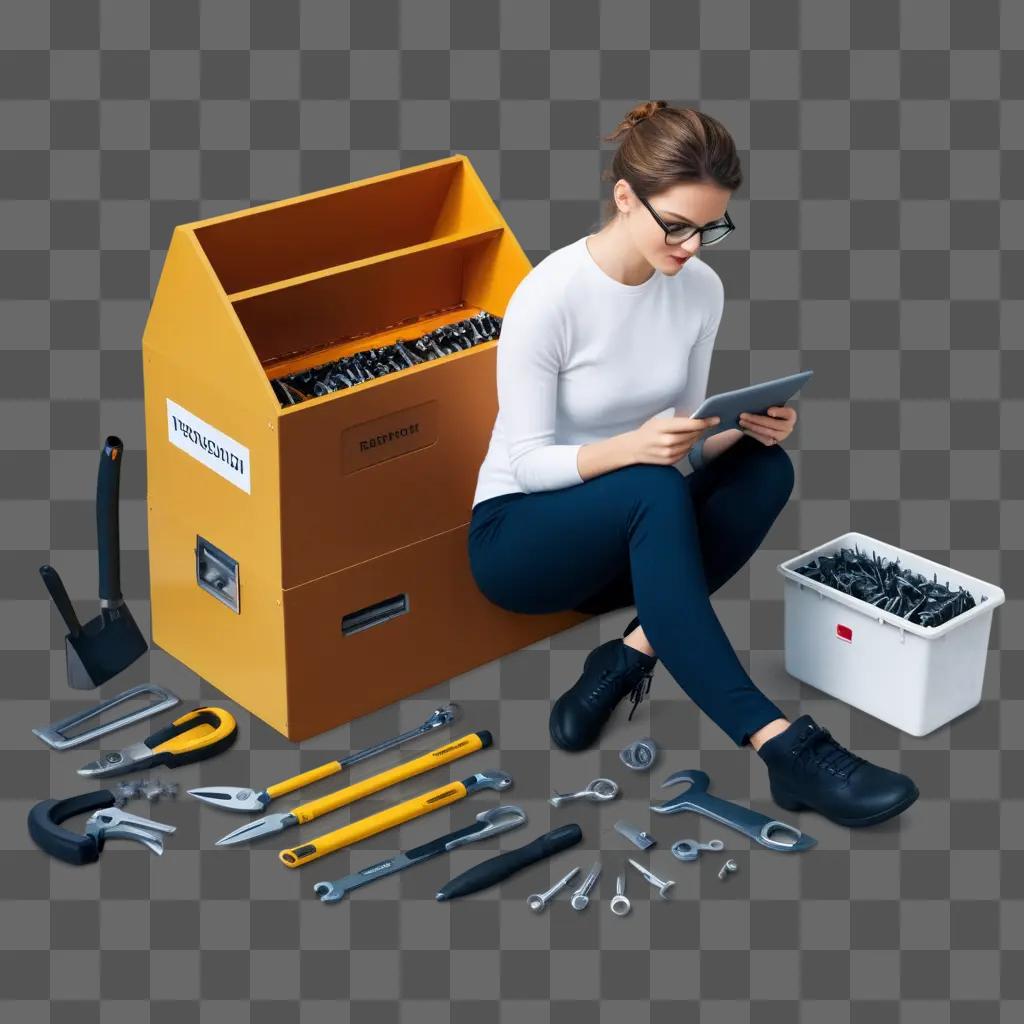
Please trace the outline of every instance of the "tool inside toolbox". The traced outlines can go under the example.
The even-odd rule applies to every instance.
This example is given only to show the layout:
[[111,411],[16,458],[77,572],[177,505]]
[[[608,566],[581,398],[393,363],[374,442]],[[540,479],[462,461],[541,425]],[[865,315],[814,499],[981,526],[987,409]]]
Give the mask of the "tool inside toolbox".
[[442,325],[413,340],[399,338],[390,344],[358,351],[312,367],[271,380],[271,384],[282,406],[293,405],[301,401],[351,387],[421,363],[444,357],[498,337],[502,318],[484,311],[455,322]]
[[794,568],[802,575],[923,626],[937,626],[977,605],[974,597],[961,586],[953,593],[947,584],[939,583],[935,573],[931,582],[925,576],[907,569],[900,570],[899,560],[889,561],[875,553],[869,554],[856,547],[852,550],[844,547],[836,554],[819,556],[806,565]]

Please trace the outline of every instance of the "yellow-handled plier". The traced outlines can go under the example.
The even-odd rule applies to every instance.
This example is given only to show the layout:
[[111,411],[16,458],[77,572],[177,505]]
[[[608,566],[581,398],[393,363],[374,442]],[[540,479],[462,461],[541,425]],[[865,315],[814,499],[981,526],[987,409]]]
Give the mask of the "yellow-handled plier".
[[78,769],[78,774],[88,777],[104,777],[121,774],[132,770],[162,765],[172,768],[206,759],[229,748],[237,739],[237,724],[234,717],[225,709],[214,707],[200,707],[176,719],[167,727],[154,733],[146,739],[117,752],[108,753]]

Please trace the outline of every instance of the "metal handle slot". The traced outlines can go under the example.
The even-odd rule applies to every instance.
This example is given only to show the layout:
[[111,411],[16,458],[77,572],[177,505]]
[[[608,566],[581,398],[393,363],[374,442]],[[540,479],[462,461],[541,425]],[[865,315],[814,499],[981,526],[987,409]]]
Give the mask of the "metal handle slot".
[[199,587],[219,600],[236,613],[240,612],[239,597],[239,562],[197,534],[195,553],[196,563],[196,577]]
[[409,609],[409,601],[408,594],[402,593],[343,616],[341,623],[342,633],[346,636],[381,624],[399,615],[407,613]]

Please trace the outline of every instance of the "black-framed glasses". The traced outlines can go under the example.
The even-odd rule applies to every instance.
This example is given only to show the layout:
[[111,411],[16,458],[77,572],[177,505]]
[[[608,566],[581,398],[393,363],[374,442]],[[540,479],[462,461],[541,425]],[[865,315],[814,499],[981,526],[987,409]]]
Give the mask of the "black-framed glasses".
[[701,227],[685,225],[669,228],[647,200],[634,191],[640,201],[646,207],[665,234],[666,245],[674,246],[686,241],[696,233],[700,233],[702,246],[712,245],[719,242],[736,228],[727,210],[723,219]]

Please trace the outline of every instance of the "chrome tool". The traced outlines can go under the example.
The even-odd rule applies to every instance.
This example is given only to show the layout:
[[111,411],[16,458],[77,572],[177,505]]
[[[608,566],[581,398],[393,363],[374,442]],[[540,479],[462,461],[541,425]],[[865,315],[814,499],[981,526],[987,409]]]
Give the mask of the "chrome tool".
[[314,884],[313,889],[323,903],[334,903],[339,901],[348,893],[379,878],[385,877],[464,845],[478,842],[521,826],[527,819],[525,812],[516,805],[502,805],[477,813],[475,824],[456,830],[413,849],[372,865],[357,872],[333,881],[321,881]]
[[696,840],[688,839],[682,839],[672,845],[671,850],[673,856],[682,861],[695,861],[702,851],[720,851],[725,848],[723,841],[716,839],[706,843],[702,843]]
[[625,873],[623,872],[617,876],[616,883],[616,892],[610,903],[610,908],[613,914],[617,916],[624,916],[630,912],[631,904],[629,900],[625,895]]
[[[783,852],[798,852],[806,850],[816,845],[817,840],[792,826],[747,808],[713,796],[708,793],[709,777],[705,772],[698,770],[683,770],[670,775],[661,786],[663,788],[685,782],[690,783],[688,789],[662,804],[652,804],[650,808],[654,813],[667,814],[687,810],[691,810],[709,817],[743,833],[756,842],[770,849]],[[772,837],[777,831],[792,836],[792,842],[786,842]]]
[[619,793],[619,787],[613,780],[605,778],[599,778],[590,782],[586,788],[578,792],[569,794],[557,793],[548,800],[552,806],[559,807],[566,803],[580,799],[585,799],[594,802],[604,802],[612,799]]
[[666,881],[659,878],[642,865],[630,858],[627,862],[632,865],[650,884],[659,890],[659,896],[664,899],[668,899],[667,893],[670,888],[675,885],[675,880],[670,880]]
[[579,866],[575,867],[561,879],[543,893],[532,894],[527,897],[527,901],[529,908],[535,912],[543,911],[554,896],[566,886],[579,871]]
[[[32,732],[54,749],[65,750],[85,744],[102,736],[153,716],[178,704],[180,699],[168,690],[152,684],[144,684],[129,689],[114,697],[44,727],[33,728]],[[121,704],[137,700],[147,696],[155,698],[136,710],[82,732],[75,731],[83,724],[100,717]]]
[[615,831],[631,842],[640,849],[647,849],[656,844],[656,840],[648,833],[629,823],[624,820],[619,820],[614,826]]
[[601,874],[601,865],[599,861],[594,863],[581,885],[571,896],[570,903],[573,909],[577,911],[581,911],[585,909],[589,903],[589,893],[593,888]]

